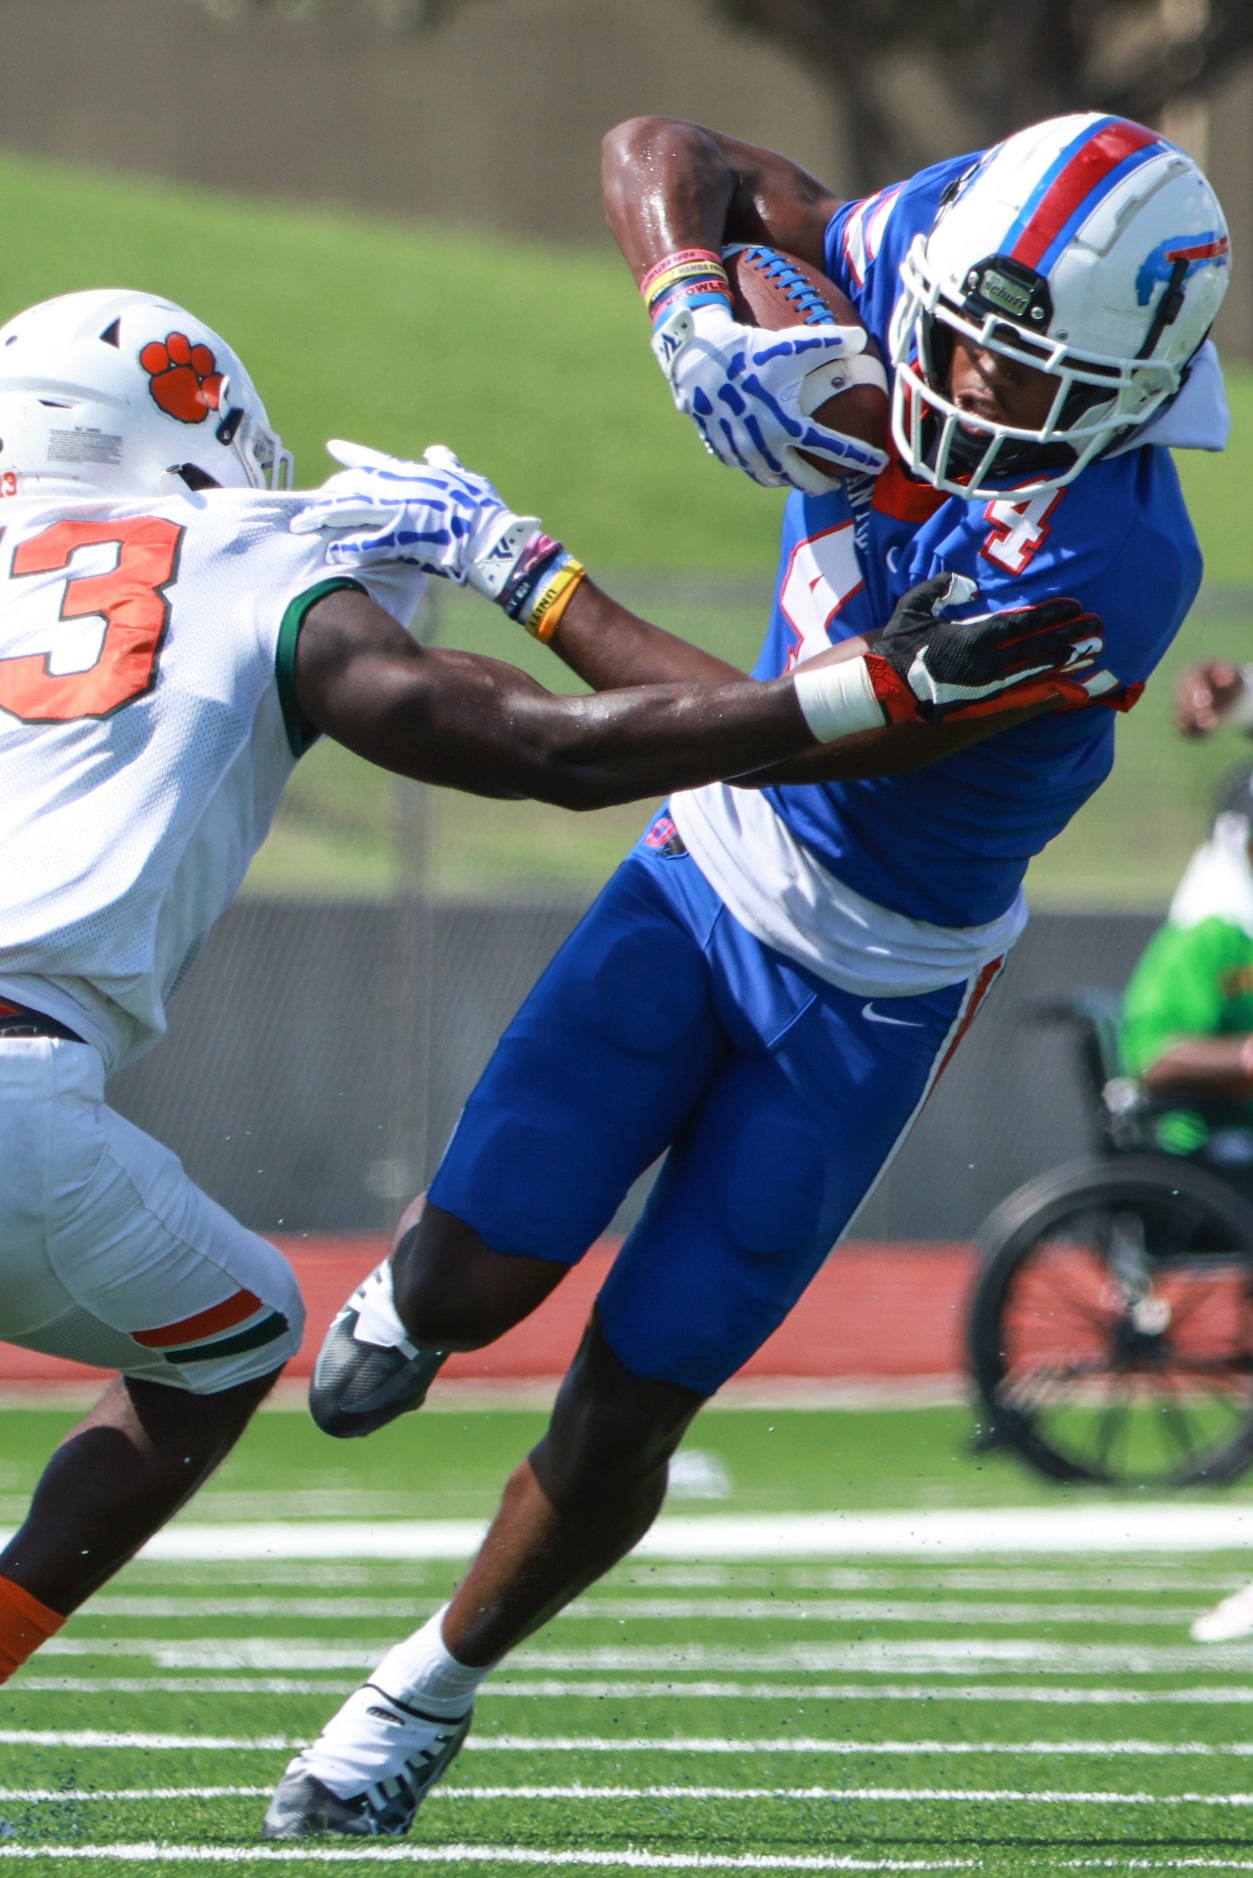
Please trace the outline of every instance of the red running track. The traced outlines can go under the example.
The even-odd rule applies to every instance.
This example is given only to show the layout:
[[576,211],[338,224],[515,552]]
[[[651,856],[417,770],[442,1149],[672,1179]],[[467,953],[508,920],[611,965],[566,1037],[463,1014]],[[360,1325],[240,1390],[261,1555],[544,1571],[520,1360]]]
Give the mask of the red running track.
[[[974,1273],[974,1250],[966,1243],[914,1243],[848,1242],[831,1257],[787,1321],[739,1373],[745,1378],[814,1380],[903,1379],[950,1384],[964,1372],[963,1332],[966,1298]],[[615,1248],[602,1242],[531,1318],[484,1351],[451,1356],[443,1372],[446,1378],[485,1383],[557,1377],[565,1371]],[[288,1376],[307,1376],[330,1318],[357,1282],[387,1250],[383,1239],[363,1238],[277,1239],[295,1267],[308,1308],[308,1323],[302,1349],[287,1371]],[[0,1385],[81,1382],[107,1373],[0,1343]]]

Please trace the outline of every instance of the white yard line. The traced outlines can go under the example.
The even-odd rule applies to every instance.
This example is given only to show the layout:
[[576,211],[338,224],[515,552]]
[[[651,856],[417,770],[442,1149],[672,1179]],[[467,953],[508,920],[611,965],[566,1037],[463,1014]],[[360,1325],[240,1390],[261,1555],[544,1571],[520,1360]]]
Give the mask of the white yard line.
[[[397,1619],[415,1626],[439,1606],[430,1598],[332,1596],[317,1598],[278,1595],[226,1597],[204,1596],[204,1585],[189,1584],[184,1596],[101,1594],[84,1608],[83,1617],[113,1620],[118,1618],[183,1619],[189,1616],[221,1618],[251,1618],[279,1616],[340,1622],[365,1619]],[[579,1606],[571,1606],[564,1615],[571,1615]],[[1025,1612],[1039,1607],[1023,1607]]]
[[[1020,1625],[1048,1622],[1081,1625],[1185,1627],[1196,1613],[1196,1606],[1006,1602],[920,1598],[914,1600],[828,1597],[760,1599],[727,1597],[679,1598],[640,1596],[580,1598],[562,1612],[562,1621],[731,1620],[744,1622],[871,1623],[914,1623]],[[429,1599],[342,1597],[207,1597],[189,1585],[187,1596],[104,1595],[94,1599],[83,1614],[88,1618],[174,1619],[195,1617],[283,1617],[328,1620],[400,1619],[413,1626],[437,1606]]]
[[[823,1701],[1019,1703],[1055,1706],[1149,1706],[1156,1703],[1237,1706],[1253,1706],[1253,1686],[1191,1683],[1187,1688],[1147,1690],[1123,1687],[1046,1687],[1033,1683],[971,1684],[957,1685],[917,1681],[905,1684],[803,1682],[793,1683],[730,1681],[550,1680],[520,1679],[493,1681],[489,1687],[493,1699],[506,1695],[527,1699],[542,1697],[564,1700],[577,1696],[593,1699],[691,1699],[776,1700],[792,1703]],[[314,1693],[333,1684],[293,1684],[288,1685],[295,1693]],[[176,1689],[182,1685],[173,1682],[154,1686]],[[84,1678],[84,1688],[94,1686]]]
[[[969,1635],[938,1638],[867,1638],[833,1643],[800,1641],[760,1647],[691,1643],[520,1649],[509,1661],[518,1671],[570,1673],[609,1671],[680,1675],[705,1671],[768,1674],[776,1672],[850,1672],[861,1675],[964,1676],[981,1667],[985,1672],[1027,1670],[1036,1675],[1134,1676],[1203,1673],[1216,1670],[1248,1675],[1253,1668],[1253,1643],[1243,1642],[1200,1648],[1193,1644],[1094,1644],[1029,1637],[1008,1638]],[[163,1668],[179,1666],[175,1651],[188,1650],[187,1668],[211,1666],[195,1658],[210,1647],[188,1639],[184,1644],[161,1642],[151,1656]],[[290,1638],[292,1652],[315,1654],[317,1645]],[[235,1666],[278,1667],[280,1659],[275,1658]],[[291,1668],[312,1668],[313,1661],[292,1660]],[[240,1645],[212,1645],[225,1653]],[[119,1651],[131,1653],[129,1643],[118,1643]]]
[[[756,1622],[950,1624],[1037,1625],[1043,1622],[1080,1625],[1185,1627],[1196,1614],[1196,1606],[1130,1605],[1123,1603],[1088,1604],[996,1601],[973,1597],[963,1600],[920,1597],[912,1599],[819,1597],[794,1598],[618,1596],[579,1599],[562,1613],[562,1618],[638,1621],[710,1619]],[[187,1613],[187,1603],[181,1602],[169,1615]],[[281,1598],[275,1608],[285,1608]]]
[[113,1659],[144,1658],[164,1669],[222,1670],[287,1668],[306,1671],[348,1669],[365,1672],[377,1664],[390,1645],[386,1638],[365,1639],[342,1645],[305,1638],[272,1639],[267,1637],[167,1639],[110,1637],[104,1640],[62,1636],[55,1636],[41,1647],[40,1659],[96,1657]]
[[[1253,1686],[1191,1683],[1185,1688],[1149,1690],[1113,1687],[1046,1687],[1036,1684],[857,1683],[712,1681],[501,1679],[490,1683],[491,1698],[621,1700],[771,1700],[795,1705],[816,1702],[940,1702],[1041,1705],[1062,1707],[1151,1706],[1253,1706]],[[330,1676],[316,1679],[293,1676],[41,1677],[24,1673],[12,1693],[60,1696],[69,1693],[145,1695],[154,1693],[235,1696],[241,1694],[332,1695],[349,1693],[361,1679]]]
[[[625,1701],[726,1700],[776,1701],[795,1705],[816,1702],[920,1702],[1018,1704],[1064,1707],[1153,1706],[1253,1706],[1253,1686],[1190,1683],[1185,1688],[1148,1690],[1124,1687],[1055,1687],[1012,1683],[952,1685],[937,1681],[901,1684],[804,1682],[696,1681],[504,1679],[490,1683],[491,1698],[621,1700]],[[146,1695],[155,1693],[234,1696],[242,1694],[344,1695],[359,1685],[361,1677],[236,1676],[98,1677],[45,1677],[23,1674],[12,1693],[60,1696],[70,1693]]]
[[267,1846],[252,1848],[209,1845],[176,1846],[150,1842],[141,1844],[20,1846],[0,1841],[0,1860],[45,1859],[139,1864],[184,1862],[220,1865],[253,1863],[364,1864],[375,1867],[381,1863],[439,1865],[482,1863],[552,1868],[586,1866],[612,1870],[740,1871],[752,1872],[923,1872],[973,1870],[981,1861],[966,1859],[926,1859],[864,1858],[853,1855],[774,1855],[659,1854],[628,1848],[621,1850],[555,1850],[484,1845],[394,1846],[371,1840],[364,1849]]
[[1134,1739],[1110,1742],[1100,1740],[951,1743],[928,1740],[855,1741],[793,1736],[748,1739],[717,1736],[677,1737],[660,1740],[656,1737],[542,1736],[471,1736],[467,1752],[489,1748],[499,1752],[628,1753],[678,1753],[698,1755],[829,1755],[870,1759],[876,1754],[994,1755],[998,1754],[1144,1757],[1253,1757],[1253,1744],[1158,1743]]
[[[222,1695],[257,1694],[330,1696],[349,1693],[360,1684],[361,1677],[344,1678],[335,1676],[315,1679],[281,1676],[260,1677],[226,1676],[219,1678],[197,1677],[44,1677],[22,1674],[20,1685],[14,1685],[14,1693],[58,1695],[76,1693],[145,1695],[157,1693],[172,1694]],[[1253,1702],[1253,1690],[1248,1698]]]
[[0,1787],[0,1803],[18,1802],[31,1804],[64,1801],[81,1802],[130,1802],[192,1800],[203,1800],[230,1797],[258,1798],[271,1796],[273,1783],[267,1786],[226,1785],[106,1789],[32,1788]]
[[[603,1590],[620,1595],[628,1586],[651,1593],[667,1590],[769,1589],[773,1594],[781,1586],[803,1591],[907,1591],[911,1593],[960,1590],[1021,1595],[1033,1591],[1098,1593],[1116,1596],[1194,1593],[1198,1587],[1215,1589],[1240,1583],[1239,1574],[1190,1558],[1184,1566],[1165,1562],[1146,1569],[1122,1557],[1079,1561],[996,1564],[985,1567],[937,1563],[924,1559],[850,1566],[777,1562],[735,1563],[636,1563],[630,1556],[601,1586],[591,1587],[585,1597],[597,1600]],[[147,1567],[149,1577],[159,1578],[157,1567]],[[327,1572],[354,1568],[323,1566]],[[386,1566],[367,1568],[379,1574]]]
[[780,1788],[657,1786],[631,1788],[595,1786],[573,1783],[566,1786],[443,1788],[434,1790],[445,1799],[527,1799],[674,1800],[688,1798],[713,1801],[802,1799],[908,1803],[912,1802],[1017,1803],[1069,1806],[1075,1804],[1142,1807],[1192,1805],[1238,1808],[1253,1808],[1253,1793],[1209,1794],[1195,1791],[1166,1795],[1142,1791],[916,1787],[885,1786]]
[[[916,1596],[961,1590],[1006,1594],[1075,1592],[1121,1599],[1154,1597],[1163,1593],[1192,1598],[1235,1588],[1243,1581],[1238,1559],[1230,1568],[1193,1556],[1173,1567],[1168,1562],[1147,1571],[1124,1556],[1094,1556],[1090,1564],[1015,1560],[982,1568],[922,1558],[852,1565],[771,1561],[716,1563],[636,1562],[633,1555],[584,1597],[588,1603],[634,1590],[641,1592],[756,1589],[776,1594],[782,1586],[798,1592],[906,1592]],[[145,1584],[182,1598],[238,1584],[254,1596],[267,1587],[313,1587],[338,1596],[356,1589],[378,1597],[389,1590],[397,1600],[430,1601],[447,1581],[442,1561],[407,1557],[359,1562],[350,1559],[294,1560],[138,1561],[129,1568],[133,1585]],[[108,1602],[114,1594],[106,1591],[91,1601],[93,1610]]]
[[[763,1647],[692,1643],[521,1648],[509,1660],[520,1671],[572,1674],[610,1672],[679,1676],[704,1671],[766,1674],[843,1672],[864,1675],[967,1676],[976,1667],[988,1672],[1029,1669],[1037,1675],[1157,1676],[1217,1669],[1248,1674],[1253,1668],[1253,1643],[1245,1641],[1199,1650],[1195,1644],[1094,1644],[1029,1637],[952,1636],[936,1638],[871,1637],[829,1642],[804,1640]],[[62,1634],[42,1646],[41,1662],[57,1658],[146,1659],[159,1669],[209,1672],[284,1670],[297,1671],[370,1670],[390,1646],[388,1637],[329,1642],[319,1637],[128,1637],[86,1638]]]
[[[685,1736],[515,1735],[472,1734],[465,1752],[468,1757],[488,1753],[686,1754],[714,1756],[817,1755],[868,1758],[879,1755],[1003,1755],[1172,1758],[1253,1757],[1253,1743],[1152,1742],[1141,1739],[1006,1742],[1002,1740],[950,1743],[933,1740],[850,1740],[788,1735],[767,1737]],[[307,1737],[279,1735],[231,1736],[73,1730],[0,1729],[0,1745],[157,1750],[199,1749],[288,1752],[304,1744]]]
[[[663,1516],[638,1546],[635,1557],[681,1560],[834,1558],[860,1556],[939,1558],[1060,1554],[1072,1558],[1095,1554],[1161,1552],[1173,1555],[1253,1548],[1253,1502],[1188,1507],[1185,1518],[1176,1503],[1108,1505],[1088,1502],[1080,1506],[837,1514]],[[346,1519],[205,1524],[176,1521],[151,1541],[142,1555],[147,1560],[195,1561],[302,1559],[463,1559],[478,1548],[486,1523],[469,1520],[382,1520],[369,1523]]]
[[0,1745],[21,1745],[67,1747],[83,1749],[198,1750],[225,1750],[234,1749],[288,1751],[307,1744],[308,1737],[291,1737],[284,1735],[231,1736],[211,1735],[162,1734],[139,1731],[0,1729]]

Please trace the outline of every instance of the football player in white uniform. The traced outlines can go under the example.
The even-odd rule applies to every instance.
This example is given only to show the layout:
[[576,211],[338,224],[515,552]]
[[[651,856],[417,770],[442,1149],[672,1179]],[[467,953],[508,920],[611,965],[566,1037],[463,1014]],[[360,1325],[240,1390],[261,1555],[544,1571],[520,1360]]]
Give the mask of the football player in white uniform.
[[[239,886],[299,755],[323,732],[394,773],[484,793],[590,807],[757,768],[856,729],[858,746],[935,731],[927,721],[962,703],[969,651],[982,698],[1022,688],[1024,668],[1063,662],[1090,630],[1070,601],[1038,614],[1003,652],[994,620],[947,631],[949,685],[914,691],[942,582],[933,582],[872,654],[795,679],[622,689],[584,698],[555,697],[507,664],[422,646],[407,632],[427,571],[471,582],[542,638],[617,635],[638,661],[652,646],[663,677],[668,637],[601,595],[569,553],[443,452],[435,465],[402,465],[344,446],[348,469],[319,501],[290,492],[291,464],[238,357],[186,310],[136,292],[69,294],[23,313],[0,330],[0,1054],[0,1338],[120,1372],[97,1406],[52,1455],[24,1523],[0,1553],[0,1682],[4,1680],[191,1495],[233,1444],[301,1338],[302,1301],[284,1258],[196,1189],[174,1156],[106,1106],[105,1079],[164,1033],[166,1003]],[[377,485],[394,478],[404,554],[394,565],[342,565],[335,551],[378,522]]]

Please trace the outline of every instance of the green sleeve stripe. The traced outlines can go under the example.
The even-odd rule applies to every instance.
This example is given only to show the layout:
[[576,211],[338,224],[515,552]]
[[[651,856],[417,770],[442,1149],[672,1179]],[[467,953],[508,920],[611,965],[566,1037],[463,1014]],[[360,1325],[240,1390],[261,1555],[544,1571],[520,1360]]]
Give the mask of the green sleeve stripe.
[[291,601],[285,611],[280,626],[276,655],[276,676],[280,703],[289,746],[295,757],[300,758],[319,737],[320,733],[302,714],[296,697],[294,671],[296,648],[308,612],[320,599],[335,591],[367,591],[359,581],[346,577],[332,577],[320,582]]
[[232,1336],[182,1349],[168,1349],[161,1351],[167,1360],[177,1366],[243,1353],[275,1340],[288,1330],[288,1320],[281,1313],[273,1312],[259,1322]]

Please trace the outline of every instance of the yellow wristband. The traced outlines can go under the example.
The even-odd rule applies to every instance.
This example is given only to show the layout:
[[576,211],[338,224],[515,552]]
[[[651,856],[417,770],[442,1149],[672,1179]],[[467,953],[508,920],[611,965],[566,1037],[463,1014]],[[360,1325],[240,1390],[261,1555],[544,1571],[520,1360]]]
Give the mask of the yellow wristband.
[[573,595],[579,585],[586,577],[586,568],[579,562],[571,558],[562,568],[550,587],[541,595],[526,622],[527,628],[535,638],[546,644],[550,642]]

